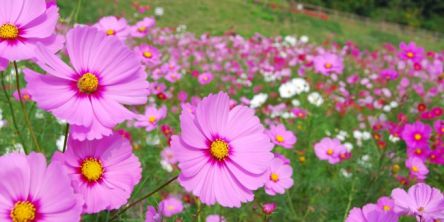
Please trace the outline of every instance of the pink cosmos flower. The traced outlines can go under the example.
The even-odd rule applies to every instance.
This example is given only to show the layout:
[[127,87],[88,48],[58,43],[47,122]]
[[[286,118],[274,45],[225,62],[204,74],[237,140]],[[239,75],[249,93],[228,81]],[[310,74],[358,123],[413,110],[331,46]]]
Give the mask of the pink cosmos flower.
[[151,29],[155,26],[156,22],[154,18],[151,18],[147,17],[142,20],[138,22],[133,26],[131,28],[131,36],[134,37],[141,38],[146,36]]
[[126,47],[118,40],[114,38],[108,38],[102,33],[91,27],[78,27],[69,31],[67,35],[67,49],[73,68],[67,65],[59,58],[51,54],[43,47],[39,47],[36,53],[40,66],[48,73],[44,76],[29,69],[24,70],[27,88],[39,107],[52,113],[57,117],[66,121],[71,125],[71,135],[74,139],[83,140],[99,139],[106,135],[110,135],[114,126],[126,120],[136,117],[134,113],[130,112],[124,105],[137,105],[146,103],[148,92],[148,83],[146,79],[146,75],[134,53]]
[[346,147],[342,145],[340,141],[337,139],[332,139],[328,137],[324,138],[319,142],[314,145],[315,153],[317,157],[321,160],[326,160],[331,164],[335,164],[340,162],[341,160],[341,154],[346,153],[347,151]]
[[396,213],[389,211],[385,211],[381,210],[374,204],[366,204],[362,209],[360,208],[353,208],[349,213],[348,217],[347,217],[345,222],[397,222],[398,220],[398,216]]
[[429,173],[429,171],[423,160],[419,158],[415,157],[409,157],[406,161],[405,163],[406,167],[410,170],[410,174],[421,180],[425,179],[427,174]]
[[84,141],[80,141],[69,138],[67,150],[65,153],[58,152],[54,154],[52,161],[61,163],[65,168],[70,177],[75,191],[82,195],[85,204],[83,209],[85,213],[96,213],[103,210],[110,210],[117,209],[127,202],[132,192],[135,185],[140,181],[141,175],[141,165],[138,159],[132,152],[131,144],[128,140],[117,134],[113,134],[100,140]]
[[210,83],[213,79],[213,74],[208,72],[205,72],[203,73],[198,76],[198,80],[201,85],[206,85]]
[[175,197],[171,196],[169,196],[169,197],[161,201],[159,205],[159,212],[160,212],[162,216],[169,217],[181,213],[183,210],[183,205],[181,200]]
[[384,211],[394,211],[394,200],[389,197],[387,197],[383,196],[378,199],[376,204],[378,207],[380,209]]
[[328,75],[332,73],[341,74],[343,71],[343,61],[341,57],[337,55],[330,53],[324,53],[320,55],[319,55],[314,58],[314,67],[316,71],[324,75]]
[[161,216],[156,210],[153,206],[148,206],[147,209],[145,222],[160,222],[162,221],[162,217]]
[[206,218],[205,222],[226,222],[225,218],[222,216],[215,214],[211,214],[213,215],[208,215]]
[[399,75],[396,70],[392,69],[385,69],[380,72],[380,76],[382,79],[389,80],[393,80],[397,79]]
[[420,217],[425,220],[434,220],[432,219],[440,220],[444,220],[444,198],[443,194],[439,190],[428,185],[423,183],[418,183],[409,188],[408,192],[404,191],[403,189],[397,188],[392,191],[391,196],[395,203],[395,211],[399,213],[404,214],[412,215]]
[[428,125],[418,121],[412,124],[406,124],[403,130],[401,135],[402,139],[406,142],[409,147],[421,147],[428,144],[428,142],[431,136],[432,128]]
[[438,120],[434,122],[434,126],[435,132],[439,135],[444,135],[444,120]]
[[273,157],[271,151],[273,146],[253,110],[242,105],[238,105],[230,109],[230,99],[226,93],[221,92],[215,95],[211,94],[200,102],[197,106],[195,114],[183,110],[180,117],[180,121],[182,133],[178,136],[172,136],[171,147],[178,161],[181,172],[179,178],[180,184],[188,191],[199,197],[202,202],[209,205],[217,203],[225,207],[240,207],[242,202],[252,201],[254,196],[252,191],[264,186],[267,175],[267,169]]
[[424,49],[420,47],[417,47],[415,43],[413,42],[411,42],[408,44],[401,42],[399,48],[400,46],[399,58],[401,58],[403,60],[410,60],[414,62],[420,62],[424,57],[424,53],[425,55]]
[[431,150],[430,149],[428,146],[429,145],[423,145],[419,147],[407,147],[407,156],[410,157],[415,157],[419,158],[424,161],[425,160],[426,160]]
[[146,107],[144,115],[139,115],[137,118],[135,125],[137,127],[145,127],[146,131],[149,132],[156,128],[157,128],[158,124],[159,121],[165,118],[167,114],[167,110],[166,106],[163,106],[159,109],[156,108],[155,105],[151,105]]
[[266,131],[267,135],[270,137],[271,141],[275,144],[283,147],[289,149],[293,148],[293,145],[296,143],[297,139],[293,132],[286,130],[285,126],[282,124],[278,124],[280,125],[274,125],[270,126],[270,129]]
[[151,68],[156,66],[160,64],[161,62],[161,55],[158,49],[152,46],[144,44],[142,44],[135,48],[135,51],[140,55],[141,61],[149,67]]
[[58,163],[51,163],[48,167],[45,158],[42,154],[36,153],[32,153],[27,156],[23,154],[13,153],[0,157],[0,195],[0,221],[7,222],[50,221],[59,221],[76,222],[81,220],[82,206],[81,198],[75,194],[70,184],[70,180]]
[[129,27],[125,18],[120,18],[120,19],[114,16],[108,16],[100,19],[94,26],[95,27],[100,31],[104,33],[108,36],[115,36],[121,40],[126,40],[130,33],[130,27]]
[[[24,88],[20,89],[20,90],[23,102],[24,101],[32,101],[32,97],[29,92],[26,88]],[[13,97],[18,101],[20,101],[20,97],[19,96],[18,91],[16,91],[13,93]]]
[[294,108],[292,111],[292,112],[296,118],[304,119],[306,118],[308,114],[307,111],[301,108]]
[[59,16],[57,6],[52,6],[47,9],[45,0],[5,0],[0,2],[0,57],[10,60],[24,60],[34,58],[34,52],[36,44],[41,44],[47,47],[55,43],[56,41],[55,27]]
[[166,148],[162,150],[161,155],[162,159],[166,161],[170,164],[176,164],[177,162],[176,157],[175,159],[174,154],[171,148],[170,147],[166,147]]
[[290,165],[288,164],[284,164],[284,160],[283,162],[280,158],[276,158],[272,160],[268,173],[269,176],[267,181],[265,184],[265,192],[268,194],[273,196],[277,194],[284,194],[285,190],[288,189],[293,186],[293,182],[292,175],[293,171]]

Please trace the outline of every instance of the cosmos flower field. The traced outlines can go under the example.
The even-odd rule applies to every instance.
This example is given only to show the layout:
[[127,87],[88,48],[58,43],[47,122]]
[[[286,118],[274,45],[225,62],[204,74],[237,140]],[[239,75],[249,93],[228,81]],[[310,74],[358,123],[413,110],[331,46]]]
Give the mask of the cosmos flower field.
[[435,222],[444,221],[444,51],[440,49],[426,49],[412,41],[398,44],[384,44],[373,50],[361,48],[352,42],[319,44],[310,41],[310,36],[294,35],[268,37],[258,34],[248,37],[229,32],[223,35],[197,34],[187,31],[185,27],[160,27],[156,21],[165,13],[161,7],[150,11],[140,6],[134,13],[140,14],[138,19],[107,15],[90,24],[81,24],[61,18],[57,1],[33,0],[0,0],[0,69],[1,77],[0,132],[0,221],[23,222],[194,221],[205,222],[258,221]]

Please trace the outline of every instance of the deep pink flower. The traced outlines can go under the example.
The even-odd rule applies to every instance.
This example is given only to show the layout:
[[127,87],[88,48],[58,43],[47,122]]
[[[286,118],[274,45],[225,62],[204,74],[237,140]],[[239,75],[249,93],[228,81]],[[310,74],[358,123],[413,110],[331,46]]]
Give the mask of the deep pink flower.
[[419,147],[407,147],[407,153],[408,157],[415,157],[419,158],[424,161],[425,160],[426,160],[431,150],[430,149],[427,144]]
[[268,194],[273,196],[277,194],[284,194],[285,190],[291,188],[293,185],[292,173],[293,173],[292,167],[288,164],[284,164],[284,163],[280,158],[276,158],[272,160],[268,173],[269,176],[266,183],[265,184],[265,192]]
[[136,53],[137,52],[141,59],[141,61],[149,67],[151,68],[156,66],[160,64],[161,62],[161,55],[158,49],[152,46],[144,44],[142,44],[135,48]]
[[217,203],[226,207],[240,207],[242,202],[252,201],[254,196],[252,191],[264,186],[267,175],[267,169],[273,157],[271,151],[273,146],[253,110],[240,104],[230,109],[230,99],[226,93],[221,92],[215,95],[211,94],[198,104],[194,115],[184,109],[181,114],[180,119],[182,133],[178,136],[172,136],[171,147],[178,161],[181,172],[179,179],[180,184],[188,191],[199,197],[203,203],[210,205]]
[[382,79],[389,80],[393,80],[397,79],[399,75],[396,70],[392,69],[385,69],[380,72],[380,76]]
[[32,153],[27,156],[23,154],[13,153],[0,157],[0,197],[0,221],[5,222],[51,221],[59,221],[76,222],[81,220],[82,204],[81,198],[75,194],[73,188],[71,187],[69,178],[58,163],[52,163],[47,166],[45,157],[41,154],[37,153]]
[[160,222],[162,221],[162,217],[161,216],[156,210],[153,206],[151,206],[151,205],[147,207],[146,217],[145,222]]
[[138,22],[133,26],[131,28],[131,36],[134,37],[141,38],[146,36],[151,29],[155,26],[156,22],[154,18],[151,18],[147,17],[142,20]]
[[181,213],[183,210],[183,205],[181,200],[175,197],[171,196],[170,196],[165,199],[161,201],[158,208],[161,215],[166,217],[170,217],[177,214]]
[[270,126],[270,129],[266,131],[267,135],[270,137],[271,141],[275,144],[283,147],[289,149],[293,148],[293,145],[296,143],[297,139],[293,132],[286,130],[285,126],[282,124],[278,124],[280,125],[274,125]]
[[273,213],[275,210],[277,206],[276,203],[270,202],[272,203],[266,203],[262,205],[262,210],[265,214],[269,215]]
[[296,118],[306,119],[304,118],[306,118],[308,114],[307,111],[301,108],[294,108],[292,111],[292,112]]
[[132,152],[132,146],[128,140],[117,134],[114,134],[108,137],[105,137],[99,140],[85,141],[80,141],[69,138],[67,149],[65,153],[58,152],[54,154],[52,161],[62,163],[71,179],[73,187],[77,193],[81,194],[84,200],[84,213],[96,213],[103,210],[110,210],[117,209],[126,203],[130,196],[135,185],[140,182],[141,174],[141,165],[138,159]]
[[439,135],[444,135],[444,120],[438,120],[434,122],[434,126],[435,132]]
[[206,85],[210,83],[213,79],[213,74],[208,72],[205,72],[201,74],[198,77],[199,83],[202,85]]
[[144,115],[138,115],[135,125],[137,127],[145,127],[146,131],[149,132],[156,128],[157,128],[158,124],[159,121],[165,118],[167,114],[167,110],[166,106],[162,106],[161,108],[157,109],[154,104],[146,107]]
[[27,87],[34,100],[40,108],[51,112],[57,117],[66,121],[71,125],[71,134],[74,139],[84,140],[99,139],[106,135],[110,135],[114,126],[126,120],[134,118],[136,115],[128,110],[124,105],[137,105],[146,103],[148,92],[148,84],[145,73],[142,68],[139,61],[132,51],[115,38],[108,38],[102,33],[91,27],[78,27],[69,31],[67,35],[67,49],[73,68],[69,67],[59,58],[51,54],[41,46],[36,53],[40,66],[48,73],[44,76],[29,69],[24,70]]
[[429,171],[423,160],[419,158],[415,157],[409,157],[406,161],[405,163],[406,167],[410,170],[410,174],[421,180],[425,179],[427,174],[429,173]]
[[420,62],[424,57],[424,49],[420,47],[417,47],[415,43],[413,42],[411,42],[408,44],[401,42],[399,47],[400,47],[399,57],[404,60],[410,60],[414,62]]
[[0,2],[0,31],[0,57],[10,60],[24,60],[33,58],[36,45],[41,44],[47,47],[56,43],[55,27],[59,17],[58,8],[54,6],[47,8],[45,0],[5,0]]
[[314,145],[315,153],[317,157],[321,160],[327,160],[330,164],[334,164],[338,163],[342,160],[341,158],[341,154],[346,153],[347,149],[341,143],[338,139],[332,139],[327,137],[325,138],[324,138],[319,142]]
[[392,191],[391,196],[395,203],[395,211],[402,214],[406,214],[410,215],[419,216],[426,220],[434,219],[443,220],[444,218],[444,199],[443,194],[439,190],[428,185],[423,183],[418,183],[409,188],[408,192],[404,191],[403,189],[397,188]]
[[314,58],[314,67],[316,71],[316,72],[320,73],[324,75],[328,75],[332,73],[341,74],[343,71],[343,61],[341,57],[337,55],[330,53],[324,53],[320,55],[319,55]]
[[349,214],[346,219],[345,222],[397,222],[398,220],[398,215],[391,211],[387,211],[381,210],[374,204],[366,204],[362,209],[360,208],[354,208],[350,210]]
[[130,27],[129,27],[125,18],[120,18],[120,19],[114,16],[108,16],[100,19],[94,26],[95,27],[100,31],[104,33],[108,36],[115,36],[121,40],[126,40],[130,33]]
[[426,145],[427,145],[431,135],[432,130],[430,126],[418,121],[412,124],[406,124],[403,130],[401,135],[403,140],[406,142],[409,147],[420,147]]

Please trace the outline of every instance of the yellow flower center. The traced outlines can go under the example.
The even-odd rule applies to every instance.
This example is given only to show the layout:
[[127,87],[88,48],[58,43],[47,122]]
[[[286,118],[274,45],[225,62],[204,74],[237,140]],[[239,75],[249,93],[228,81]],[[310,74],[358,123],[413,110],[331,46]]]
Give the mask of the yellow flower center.
[[275,182],[279,181],[279,177],[278,174],[274,173],[271,173],[270,178],[273,182]]
[[284,142],[284,137],[280,135],[276,135],[275,140],[276,138],[276,142],[277,141],[280,143]]
[[23,96],[23,100],[27,101],[30,100],[30,95],[28,94],[24,94]]
[[152,58],[153,54],[151,52],[147,51],[143,53],[143,55],[144,57],[150,59],[148,58]]
[[139,26],[137,30],[140,32],[144,32],[148,29],[147,28],[146,26],[141,26],[140,28]]
[[415,150],[415,152],[418,156],[419,155],[422,153],[422,150],[418,148]]
[[412,52],[407,52],[407,57],[409,58],[413,58],[414,57],[414,53]]
[[148,119],[148,120],[150,123],[154,123],[156,121],[156,117],[154,116],[150,116]]
[[81,172],[84,177],[90,182],[95,182],[99,180],[102,176],[104,171],[101,161],[94,158],[86,158],[81,165]]
[[413,172],[418,172],[419,170],[417,166],[412,166],[411,169]]
[[19,34],[19,30],[15,25],[9,24],[5,24],[1,26],[0,27],[0,39],[7,39],[11,40],[17,38]]
[[229,152],[229,145],[224,141],[220,139],[217,139],[211,143],[210,150],[211,155],[215,158],[219,160],[223,160],[224,159],[228,156]]
[[333,149],[329,148],[328,150],[327,148],[327,155],[332,155],[334,153]]
[[330,63],[326,63],[324,66],[325,68],[330,69],[332,66],[332,64]]
[[99,84],[98,78],[93,74],[88,72],[88,73],[83,74],[82,77],[78,80],[77,85],[78,88],[81,92],[86,93],[94,93],[97,89]]
[[422,139],[422,135],[420,133],[416,133],[414,134],[414,138],[417,142],[418,141]]
[[10,214],[10,216],[13,222],[31,222],[35,219],[36,215],[36,209],[34,205],[28,201],[19,201],[17,202],[16,202]]
[[390,211],[391,209],[391,207],[386,205],[384,205],[383,208],[384,211]]
[[173,205],[168,205],[167,208],[167,210],[171,211],[175,209],[175,206]]
[[115,30],[111,29],[107,29],[109,30],[106,30],[106,35],[111,36],[111,35],[115,35],[116,34]]

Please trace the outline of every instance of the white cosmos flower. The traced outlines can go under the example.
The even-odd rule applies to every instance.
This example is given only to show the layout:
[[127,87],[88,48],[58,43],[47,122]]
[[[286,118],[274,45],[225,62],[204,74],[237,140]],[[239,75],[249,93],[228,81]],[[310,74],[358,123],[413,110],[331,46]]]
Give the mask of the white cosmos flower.
[[307,43],[309,41],[309,37],[304,35],[302,37],[301,35],[300,42],[305,43]]
[[156,16],[163,16],[164,12],[164,9],[161,7],[156,7],[154,13]]
[[259,107],[265,103],[268,97],[268,94],[264,93],[261,93],[256,95],[251,99],[250,103],[250,107],[252,108],[256,108]]
[[290,81],[283,84],[279,87],[279,92],[281,97],[284,98],[290,98],[297,94],[296,88],[292,82],[293,81]]
[[307,98],[309,103],[310,103],[316,106],[320,106],[322,105],[324,101],[321,95],[317,92],[313,92],[309,94]]
[[310,89],[309,84],[304,79],[300,78],[294,78],[296,79],[292,79],[291,81],[295,88],[296,89],[296,93],[299,94],[303,92],[308,92]]

